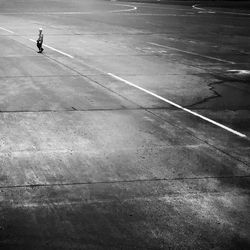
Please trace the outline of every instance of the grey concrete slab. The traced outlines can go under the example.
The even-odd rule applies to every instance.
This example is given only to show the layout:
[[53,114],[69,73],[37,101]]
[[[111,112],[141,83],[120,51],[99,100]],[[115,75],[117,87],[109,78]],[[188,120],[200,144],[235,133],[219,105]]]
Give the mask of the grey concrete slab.
[[[64,35],[60,35],[56,41],[54,35],[47,35],[46,38],[49,44],[53,46],[63,45],[63,41],[66,40],[68,45],[66,49],[68,53],[79,57],[86,56],[86,60],[89,60],[88,56],[94,57],[103,56],[107,57],[111,55],[118,56],[139,55],[141,52],[129,47],[124,41],[124,36],[117,34],[111,38],[108,34],[106,35],[100,34],[96,35],[82,34],[77,34],[78,40],[74,36]],[[98,35],[98,40],[97,38]]]
[[35,113],[3,114],[1,120],[1,155],[2,175],[6,177],[2,179],[2,185],[17,185],[47,183],[56,183],[90,181],[106,181],[160,178],[189,178],[198,177],[239,176],[249,175],[249,169],[244,163],[238,162],[231,157],[205,144],[177,128],[145,111],[98,111],[100,112]]
[[[212,83],[216,84],[217,80],[208,75],[202,74],[168,74],[167,72],[164,74],[159,74],[157,75],[149,73],[147,74],[138,74],[118,75],[126,80],[163,97],[174,102],[180,104],[178,105],[186,106],[201,102],[205,99],[209,99],[215,97],[215,93],[210,85]],[[140,100],[138,96],[144,94],[144,103],[139,103],[144,107],[150,108],[150,103],[148,100],[152,99],[152,101],[160,103],[165,107],[167,104],[160,100],[147,94],[143,93],[139,90],[120,82],[116,80],[107,80],[105,86],[109,86],[113,90],[118,91],[118,88],[125,91],[122,93],[129,98],[133,98],[138,101]],[[93,76],[91,78],[95,79],[99,76]],[[168,107],[172,108],[174,106],[168,105]]]
[[247,135],[247,139],[242,139],[222,129],[218,129],[217,127],[210,124],[197,118],[196,119],[188,114],[182,111],[176,111],[156,110],[152,110],[153,113],[160,116],[161,118],[165,119],[172,124],[181,128],[183,128],[191,132],[195,136],[200,139],[207,142],[212,145],[235,158],[240,160],[248,165],[250,164],[249,152],[250,148],[249,135],[249,111],[247,110],[228,111],[214,110],[214,111],[202,109],[200,110],[193,110],[211,119],[243,133]]
[[138,108],[139,106],[129,101],[125,98],[115,93],[109,91],[100,85],[82,76],[55,76],[37,77],[33,76],[31,77],[12,77],[0,78],[0,84],[1,90],[0,97],[0,109],[2,112],[35,111],[56,111],[71,110],[120,109],[125,109]]
[[[73,71],[62,65],[59,65],[45,57],[43,55],[37,56],[37,55],[33,57],[32,56],[32,60],[30,57],[4,57],[0,57],[0,62],[1,66],[0,71],[0,77],[7,77],[38,76],[60,76],[77,75],[77,73]],[[36,53],[35,51],[34,54]]]
[[[7,248],[52,249],[130,249],[165,249],[169,247],[182,248],[210,249],[214,247],[221,249],[234,249],[240,246],[243,250],[248,242],[249,221],[245,219],[249,209],[247,188],[237,188],[237,179],[229,183],[222,180],[188,180],[169,182],[158,182],[100,183],[86,185],[22,188],[1,190],[0,197],[13,202],[0,202],[4,205],[1,210],[2,218],[2,246]],[[54,230],[56,224],[57,230]]]
[[90,75],[87,77],[96,82],[100,82],[102,86],[122,96],[133,103],[137,104],[140,109],[161,108],[172,108],[172,106],[167,103],[166,103],[135,88],[132,88],[125,84],[107,75]]
[[[27,48],[21,44],[12,39],[8,36],[0,36],[1,52],[0,56],[4,61],[4,58],[9,57],[20,57],[24,56],[28,57],[30,56],[34,56],[34,52]],[[4,64],[3,61],[0,63]],[[6,35],[6,32],[5,33]]]
[[[222,14],[217,8],[213,14],[192,9],[189,2],[184,6],[118,2],[98,0],[49,1],[9,1],[5,0],[0,2],[0,45],[3,49],[0,55],[0,201],[0,249],[166,249],[170,247],[180,249],[249,249],[249,104],[248,75],[227,72],[233,69],[249,70],[249,17]],[[191,115],[175,109],[153,97],[130,87],[108,76],[107,72],[116,73],[122,77],[190,108],[195,111],[246,134],[247,138],[240,138]],[[38,27],[44,27],[45,43],[60,51],[46,49],[43,56],[36,53],[36,44],[28,39],[36,39]],[[212,61],[206,55],[232,61],[237,64],[229,64],[222,61]],[[173,46],[176,50],[156,47],[147,42],[159,43],[165,46]],[[70,54],[73,58],[62,55],[59,51]],[[132,11],[131,5],[138,8]]]
[[196,74],[200,73],[204,73],[205,71],[201,69],[196,69],[182,64],[178,64],[174,62],[167,62],[162,58],[158,56],[151,56],[150,58],[142,56],[106,56],[104,57],[82,58],[90,62],[90,64],[94,62],[96,66],[107,72],[111,72],[115,74],[139,74],[137,75],[146,74],[153,74],[157,75],[162,74],[188,74],[192,73]]

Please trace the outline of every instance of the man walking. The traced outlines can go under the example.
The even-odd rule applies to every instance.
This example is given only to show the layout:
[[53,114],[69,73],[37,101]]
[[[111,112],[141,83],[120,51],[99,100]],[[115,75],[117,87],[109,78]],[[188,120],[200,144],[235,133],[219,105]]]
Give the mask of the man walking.
[[37,46],[39,50],[37,53],[42,53],[44,49],[42,48],[43,40],[42,28],[40,28],[39,31],[39,36],[37,40]]

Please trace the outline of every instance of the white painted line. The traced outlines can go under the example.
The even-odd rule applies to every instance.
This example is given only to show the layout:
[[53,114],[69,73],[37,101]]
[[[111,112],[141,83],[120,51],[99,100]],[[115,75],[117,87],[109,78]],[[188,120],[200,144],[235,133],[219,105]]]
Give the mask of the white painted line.
[[[181,105],[175,103],[152,92],[143,88],[124,79],[111,73],[106,73],[110,76],[127,84],[138,89],[155,97],[163,101],[172,105],[173,106],[189,113],[200,118],[226,130],[241,137],[245,138],[247,137],[246,135],[241,133],[226,126],[197,113],[181,106]],[[74,57],[68,54],[54,48],[50,46],[43,44],[43,46],[66,56],[72,59],[74,58]],[[183,51],[178,49],[166,46],[160,45],[153,43],[149,43],[152,44],[157,45],[163,47],[174,49],[182,52],[189,53],[201,56],[203,55],[195,54],[197,53]],[[4,28],[0,27],[0,29],[1,29],[13,34],[14,32]],[[28,39],[31,41],[35,43],[36,43],[36,41],[32,39]],[[212,57],[209,57],[205,56],[205,57],[210,58]],[[212,58],[215,59],[217,58]]]
[[227,12],[217,11],[220,13],[227,14],[240,15],[246,16],[250,16],[250,13],[246,13],[232,12]]
[[[72,59],[74,58],[74,57],[66,53],[56,49],[52,47],[45,44],[43,44],[43,46],[48,48],[59,53],[68,57]],[[0,27],[0,29],[8,32],[12,34],[16,33],[12,31],[2,27]],[[28,39],[31,41],[35,43],[36,43],[36,41],[32,39]]]
[[153,9],[168,10],[179,10],[188,11],[190,8],[188,5],[186,9],[184,8],[176,8],[174,7],[172,8],[168,6],[169,7],[165,7],[165,6],[154,3],[147,4],[145,3],[136,2],[132,2],[130,3],[135,4],[139,6],[141,7],[139,8],[148,8]]
[[247,137],[246,135],[239,132],[228,127],[213,120],[197,113],[181,106],[181,105],[175,103],[154,93],[141,87],[126,80],[122,78],[111,73],[108,73],[108,75],[116,79],[125,83],[130,86],[134,87],[140,90],[157,98],[175,107],[193,115],[202,119],[212,124],[230,132],[238,136],[245,138]]
[[[250,16],[250,13],[235,12],[231,12],[219,11],[218,9],[217,13],[227,14],[240,15],[246,16]],[[192,8],[197,10],[201,10],[205,12],[198,12],[201,13],[210,13],[215,14],[216,12],[212,10],[208,10],[203,8],[197,7],[197,5],[193,5]]]
[[125,12],[129,12],[137,10],[137,6],[118,4],[114,4],[112,5],[119,6],[124,6],[129,8],[130,9],[115,10],[101,11],[101,10],[85,12],[75,11],[69,12],[65,11],[67,12],[4,12],[0,13],[0,14],[9,15],[35,15],[33,14],[40,15],[85,15],[103,13],[116,13]]
[[193,55],[206,58],[212,60],[214,60],[222,62],[231,64],[235,64],[235,62],[230,61],[214,57],[208,56],[193,52],[183,50],[168,46],[155,43],[149,42],[147,43],[153,45],[166,48],[177,51],[184,53]]
[[97,12],[79,12],[73,11],[75,12],[6,12],[2,13],[0,12],[1,15],[76,15],[89,14],[100,13],[96,11]]
[[137,16],[167,16],[182,17],[196,17],[192,14],[162,14],[146,13],[140,13],[134,12],[136,13],[120,13],[124,15]]
[[129,5],[117,4],[113,4],[117,6],[122,6],[129,7],[129,9],[122,10],[118,10],[110,11],[108,12],[115,13],[124,12],[128,12],[137,10],[137,7],[135,6]]
[[3,30],[12,34],[14,34],[14,32],[9,30],[2,27],[0,27],[1,30]]
[[[45,44],[43,44],[43,46],[48,48],[59,53],[68,57],[72,59],[74,58],[74,57],[66,53],[52,47]],[[32,39],[28,39],[31,41],[36,43],[36,41]]]
[[198,7],[195,5],[193,5],[192,8],[198,10],[206,11],[206,9]]
[[192,8],[198,10],[202,10],[197,13],[204,13],[215,14],[216,12],[211,10],[207,10],[203,8],[200,8],[195,5],[193,5]]
[[242,75],[246,74],[250,74],[250,71],[248,70],[227,70],[227,72],[230,72],[238,74],[242,74]]

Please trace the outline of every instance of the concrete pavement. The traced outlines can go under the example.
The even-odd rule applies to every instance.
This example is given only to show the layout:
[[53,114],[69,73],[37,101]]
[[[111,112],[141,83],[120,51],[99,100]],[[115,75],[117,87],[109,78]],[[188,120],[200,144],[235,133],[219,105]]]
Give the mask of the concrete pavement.
[[[0,248],[8,249],[248,249],[250,244],[249,205],[249,138],[250,134],[249,89],[249,17],[233,14],[200,12],[190,6],[116,2],[96,0],[80,1],[3,1],[0,5],[0,190]],[[243,138],[151,95],[129,85],[125,81],[147,90],[190,110],[245,135]],[[37,54],[35,43],[29,39],[36,39],[39,26],[44,28],[46,48],[44,54]],[[119,77],[114,79],[109,73]]]

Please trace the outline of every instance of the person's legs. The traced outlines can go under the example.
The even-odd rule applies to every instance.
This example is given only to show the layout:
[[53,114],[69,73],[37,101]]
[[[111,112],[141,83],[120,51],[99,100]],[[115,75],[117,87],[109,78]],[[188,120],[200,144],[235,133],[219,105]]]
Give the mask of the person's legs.
[[40,53],[41,51],[41,43],[37,42],[37,46],[39,50]]

